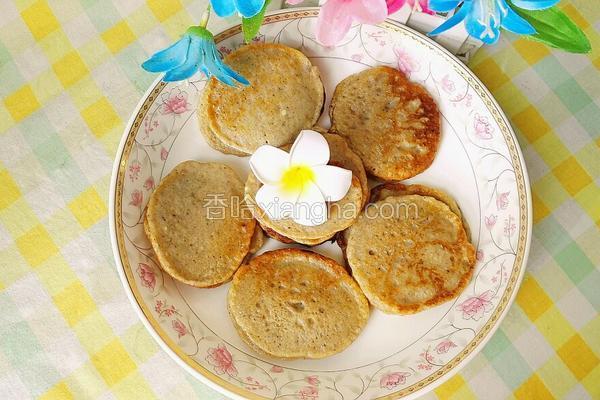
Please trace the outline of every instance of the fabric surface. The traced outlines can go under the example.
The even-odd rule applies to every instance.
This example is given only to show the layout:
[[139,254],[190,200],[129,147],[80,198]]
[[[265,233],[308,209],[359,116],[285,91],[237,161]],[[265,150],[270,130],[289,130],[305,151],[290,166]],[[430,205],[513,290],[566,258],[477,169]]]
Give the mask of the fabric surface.
[[[117,275],[110,246],[107,215],[108,190],[113,159],[126,122],[155,75],[144,72],[138,65],[151,53],[173,41],[202,14],[206,1],[168,0],[79,0],[32,1],[2,2],[0,18],[0,271],[0,397],[4,399],[80,399],[225,398],[192,378],[162,351],[142,326],[128,300]],[[528,268],[517,300],[489,344],[457,375],[424,398],[491,399],[600,398],[600,123],[600,7],[592,0],[563,1],[561,7],[584,28],[595,50],[589,55],[570,55],[504,33],[499,44],[479,51],[470,66],[494,94],[514,125],[527,163],[533,191],[534,227]]]

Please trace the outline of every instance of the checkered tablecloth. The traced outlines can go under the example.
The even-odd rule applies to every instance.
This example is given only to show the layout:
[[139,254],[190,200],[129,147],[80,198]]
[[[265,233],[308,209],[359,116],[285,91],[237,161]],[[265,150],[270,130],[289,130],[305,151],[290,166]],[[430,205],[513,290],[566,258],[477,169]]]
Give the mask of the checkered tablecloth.
[[[223,399],[221,395],[194,380],[162,352],[139,321],[124,292],[115,269],[108,233],[107,202],[112,161],[126,121],[154,77],[138,67],[149,54],[167,44],[201,16],[205,1],[171,0],[106,0],[2,1],[0,8],[0,254],[0,399],[67,399],[72,398],[127,399],[176,398]],[[527,164],[533,190],[534,220],[533,239],[527,272],[516,302],[486,348],[459,374],[425,397],[501,399],[600,398],[600,69],[600,7],[595,0],[562,1],[562,7],[585,30],[595,49],[590,55],[570,55],[504,33],[500,44],[480,50],[470,65],[496,97],[515,126]]]

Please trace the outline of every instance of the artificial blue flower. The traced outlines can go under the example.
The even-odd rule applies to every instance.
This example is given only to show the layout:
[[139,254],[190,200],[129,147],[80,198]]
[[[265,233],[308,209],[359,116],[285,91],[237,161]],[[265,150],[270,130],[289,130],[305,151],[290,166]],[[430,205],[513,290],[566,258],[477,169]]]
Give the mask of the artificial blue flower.
[[233,15],[236,11],[244,17],[247,18],[253,17],[254,15],[258,14],[265,4],[265,0],[210,0],[211,5],[215,12],[220,17],[227,17]]
[[[462,4],[459,10],[445,22],[428,34],[432,36],[439,34],[451,28],[464,20],[466,29],[469,34],[487,44],[494,44],[500,37],[500,28],[519,34],[535,35],[536,31],[531,24],[514,12],[505,0],[430,0],[429,6],[432,10],[440,12],[448,12]],[[555,5],[560,0],[512,0],[512,4],[517,7],[529,10],[539,10],[549,8]]]
[[169,47],[152,55],[141,67],[150,72],[165,72],[163,80],[168,82],[184,80],[190,77],[200,69],[209,79],[212,75],[224,84],[235,86],[236,82],[245,85],[250,84],[245,78],[234,71],[222,61],[220,53],[217,51],[213,35],[205,27],[195,26],[189,28],[180,40]]

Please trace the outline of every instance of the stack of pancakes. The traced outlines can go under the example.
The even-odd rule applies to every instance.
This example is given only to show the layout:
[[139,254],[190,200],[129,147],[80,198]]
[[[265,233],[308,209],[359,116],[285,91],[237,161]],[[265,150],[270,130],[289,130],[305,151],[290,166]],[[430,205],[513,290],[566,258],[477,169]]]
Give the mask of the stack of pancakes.
[[[323,109],[324,92],[317,68],[299,51],[277,44],[246,45],[227,56],[225,62],[252,82],[248,88],[230,88],[211,78],[204,90],[198,112],[200,130],[210,145],[220,152],[242,156],[251,154],[264,143],[288,150],[300,131],[311,127],[323,134],[330,147],[330,164],[353,171],[352,185],[344,198],[328,204],[328,220],[319,226],[303,226],[290,219],[271,220],[257,205],[255,197],[262,183],[250,172],[244,184],[227,165],[188,161],[177,166],[160,184],[152,196],[146,212],[145,229],[163,269],[179,281],[200,287],[213,287],[234,278],[228,294],[228,311],[240,336],[254,351],[276,358],[322,358],[344,350],[359,334],[369,318],[369,303],[387,313],[405,314],[417,312],[457,296],[471,278],[475,261],[475,250],[469,239],[468,227],[457,204],[451,196],[435,188],[398,182],[421,173],[433,162],[440,140],[440,116],[435,102],[423,87],[411,82],[399,71],[386,67],[376,67],[347,77],[336,88],[330,106],[331,127],[329,131],[314,126]],[[280,249],[252,257],[262,246],[264,232],[278,241],[313,246],[334,238],[343,251],[347,269],[328,258],[308,250]],[[223,219],[207,218],[206,199],[210,195],[224,198],[243,197],[252,214],[235,213],[226,205]],[[372,190],[367,175],[379,183]]]

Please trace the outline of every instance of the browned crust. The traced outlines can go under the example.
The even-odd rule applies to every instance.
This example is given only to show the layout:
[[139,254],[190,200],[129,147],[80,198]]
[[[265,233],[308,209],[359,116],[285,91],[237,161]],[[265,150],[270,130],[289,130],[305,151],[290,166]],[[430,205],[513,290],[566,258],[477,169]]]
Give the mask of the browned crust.
[[[233,278],[233,283],[230,292],[238,281],[244,278],[251,270],[251,266],[256,265],[260,268],[268,268],[270,264],[277,262],[280,258],[299,256],[303,256],[317,259],[319,263],[326,265],[338,280],[344,280],[347,285],[351,286],[359,300],[360,313],[364,316],[361,330],[366,325],[370,311],[369,304],[367,299],[356,282],[341,265],[329,258],[313,251],[293,248],[287,248],[269,251],[251,259],[250,261],[242,265],[236,272]],[[231,309],[228,295],[227,309],[233,324],[243,342],[258,353],[264,355],[278,359],[287,360],[301,359],[307,357],[288,357],[269,353],[255,344],[238,324]],[[315,359],[325,358],[338,353],[344,348],[334,351],[310,358]]]
[[[332,126],[330,131],[344,136],[348,141],[351,148],[360,156],[368,173],[384,180],[402,180],[414,176],[428,168],[434,160],[441,137],[439,111],[435,102],[425,88],[418,84],[409,81],[402,72],[390,67],[380,66],[347,77],[336,87],[329,110]],[[361,132],[349,131],[340,126],[341,119],[348,119],[350,115],[360,118],[361,110],[352,109],[347,115],[337,116],[336,110],[344,96],[355,97],[355,93],[344,93],[348,90],[355,91],[351,86],[354,80],[362,78],[366,74],[383,74],[387,76],[387,83],[385,92],[377,95],[392,99],[397,99],[397,106],[389,110],[375,110],[378,121],[371,121],[372,126]],[[421,119],[426,116],[425,128],[411,129],[414,134],[414,143],[428,150],[423,154],[413,154],[401,149],[394,141],[407,128],[392,117],[390,131],[380,132],[380,122],[384,120],[390,120],[389,116],[391,112],[404,107],[410,102],[416,99],[420,100],[420,108],[414,112],[414,119]],[[373,150],[377,146],[381,154],[373,155]],[[372,107],[372,102],[365,101],[364,107]],[[364,135],[370,135],[366,141]]]
[[[152,209],[153,198],[151,197],[146,210],[143,221],[144,228],[144,232],[151,244],[153,251],[157,258],[160,268],[173,278],[188,285],[201,288],[214,288],[230,281],[237,269],[232,269],[230,274],[221,281],[210,285],[183,277],[178,269],[172,266],[170,261],[166,258],[161,250],[161,246],[156,238],[153,234],[148,219],[147,212]],[[255,232],[256,220],[253,219],[249,221],[248,238],[246,256],[250,247],[252,236]],[[170,179],[176,179],[176,176],[172,173],[171,173],[161,181],[159,185],[152,195],[153,196],[158,192],[160,185],[168,183]],[[193,163],[196,161],[187,161],[180,164],[189,163]],[[172,172],[173,172],[178,168],[176,167]],[[242,258],[241,263],[244,262]]]

